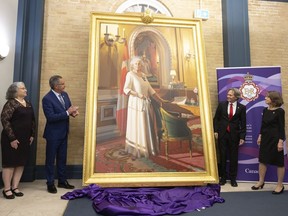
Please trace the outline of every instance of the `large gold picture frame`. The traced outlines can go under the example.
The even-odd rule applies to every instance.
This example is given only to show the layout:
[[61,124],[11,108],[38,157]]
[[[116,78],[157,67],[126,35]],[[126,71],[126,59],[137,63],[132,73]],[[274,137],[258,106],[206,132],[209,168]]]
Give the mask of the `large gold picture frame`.
[[[87,83],[87,93],[84,154],[83,165],[83,185],[95,183],[101,186],[110,187],[168,186],[180,186],[203,185],[209,183],[218,183],[218,177],[215,144],[213,133],[213,129],[210,99],[207,81],[206,62],[201,20],[195,19],[182,19],[150,14],[149,12],[142,15],[137,14],[91,13],[89,61],[89,67]],[[117,103],[117,93],[119,89],[119,81],[124,43],[126,41],[129,47],[129,57],[131,58],[136,55],[145,55],[141,49],[137,51],[136,42],[138,34],[145,38],[151,36],[158,48],[157,59],[157,78],[150,81],[154,89],[161,89],[165,92],[183,92],[187,100],[187,93],[190,89],[197,94],[197,98],[190,97],[189,102],[197,104],[189,107],[201,118],[201,142],[205,167],[201,171],[144,172],[129,172],[97,171],[96,159],[98,146],[108,137],[117,137],[117,128],[103,132],[103,128],[113,128],[108,125],[115,125],[115,119]],[[105,58],[109,58],[111,62],[107,64]],[[179,100],[184,97],[171,97]],[[175,81],[175,70],[177,80]]]

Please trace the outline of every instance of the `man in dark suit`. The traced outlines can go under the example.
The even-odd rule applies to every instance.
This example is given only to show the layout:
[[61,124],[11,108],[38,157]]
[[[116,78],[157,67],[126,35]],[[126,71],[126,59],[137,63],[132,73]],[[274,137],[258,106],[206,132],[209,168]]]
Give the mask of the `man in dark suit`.
[[236,180],[238,168],[238,151],[239,145],[242,145],[244,143],[246,134],[246,107],[238,102],[239,97],[240,99],[240,94],[239,90],[235,88],[230,88],[227,93],[227,101],[219,103],[213,120],[214,132],[215,138],[218,139],[218,144],[220,156],[220,160],[219,173],[221,177],[220,181],[220,185],[225,185],[227,177],[226,171],[226,167],[227,153],[230,157],[230,161],[229,174],[231,182],[231,186],[236,187],[238,186]]
[[78,111],[78,107],[72,105],[68,95],[64,90],[65,88],[65,83],[63,78],[59,75],[55,75],[50,78],[49,83],[51,90],[43,97],[42,101],[42,105],[43,109],[46,119],[46,123],[43,136],[46,140],[46,154],[45,167],[47,182],[47,189],[49,193],[57,193],[57,190],[54,184],[54,164],[56,158],[58,181],[58,187],[63,188],[69,189],[73,189],[75,187],[69,184],[66,178],[66,171],[67,149],[67,141],[69,129],[69,116],[75,117],[79,114]]

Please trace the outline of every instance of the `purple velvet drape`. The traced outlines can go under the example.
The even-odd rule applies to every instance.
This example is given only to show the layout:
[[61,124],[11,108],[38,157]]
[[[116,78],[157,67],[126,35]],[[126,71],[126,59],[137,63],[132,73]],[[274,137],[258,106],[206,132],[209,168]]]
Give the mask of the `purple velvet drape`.
[[69,192],[60,197],[63,199],[70,200],[83,197],[89,197],[93,202],[93,207],[97,213],[108,216],[126,216],[139,215],[143,216],[154,215],[177,214],[203,209],[211,206],[215,203],[223,203],[225,200],[220,195],[220,186],[215,184],[215,185],[184,187],[168,187],[146,188],[102,188],[94,184],[89,185],[89,186]]

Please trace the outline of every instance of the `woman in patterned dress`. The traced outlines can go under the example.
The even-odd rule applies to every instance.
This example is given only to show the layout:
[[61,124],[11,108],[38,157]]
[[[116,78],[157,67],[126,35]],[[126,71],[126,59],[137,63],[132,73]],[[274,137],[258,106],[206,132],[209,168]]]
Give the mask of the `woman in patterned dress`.
[[13,199],[17,196],[22,196],[24,195],[18,188],[19,183],[26,163],[28,159],[29,154],[30,146],[33,141],[35,134],[35,121],[34,112],[31,103],[24,99],[27,95],[27,90],[23,82],[15,82],[11,84],[6,93],[6,97],[7,101],[4,106],[1,115],[1,120],[3,128],[1,136],[2,162],[2,176],[4,184],[3,196],[7,199]]

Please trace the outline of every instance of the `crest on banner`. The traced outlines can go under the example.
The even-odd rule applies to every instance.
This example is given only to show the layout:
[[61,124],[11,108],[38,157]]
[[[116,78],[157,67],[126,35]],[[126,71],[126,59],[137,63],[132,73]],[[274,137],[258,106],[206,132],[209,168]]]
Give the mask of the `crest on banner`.
[[245,100],[250,102],[256,100],[258,97],[260,92],[260,88],[253,82],[253,75],[251,75],[248,71],[247,73],[244,77],[245,82],[241,85],[240,89],[239,89],[241,93],[241,97]]

